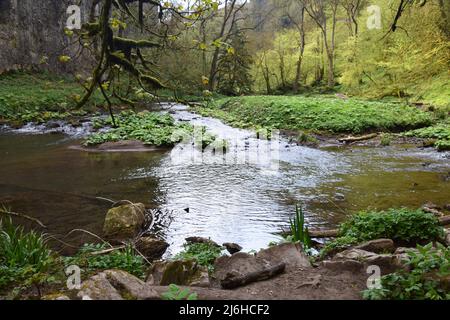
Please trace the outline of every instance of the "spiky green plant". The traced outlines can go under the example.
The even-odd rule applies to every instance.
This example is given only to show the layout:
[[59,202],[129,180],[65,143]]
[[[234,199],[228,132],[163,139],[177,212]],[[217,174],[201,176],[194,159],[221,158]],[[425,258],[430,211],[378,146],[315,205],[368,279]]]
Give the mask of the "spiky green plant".
[[310,248],[311,246],[311,241],[308,230],[307,226],[305,224],[305,217],[302,208],[296,205],[296,212],[294,218],[290,218],[290,234],[289,239],[294,242],[298,242],[302,243],[305,249]]

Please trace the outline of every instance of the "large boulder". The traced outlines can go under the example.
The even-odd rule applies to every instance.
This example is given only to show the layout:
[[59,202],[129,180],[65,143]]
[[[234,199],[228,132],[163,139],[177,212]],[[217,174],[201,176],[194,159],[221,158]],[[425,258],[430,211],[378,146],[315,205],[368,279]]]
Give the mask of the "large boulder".
[[127,204],[116,207],[109,210],[106,215],[103,229],[105,237],[111,240],[127,240],[135,237],[141,230],[145,222],[145,206],[141,203],[134,204]]
[[283,261],[271,262],[259,257],[242,252],[239,252],[231,256],[223,256],[216,259],[214,267],[215,271],[213,277],[215,282],[225,289],[233,289],[250,283],[269,279],[285,271],[286,264]]
[[164,254],[169,246],[169,244],[164,240],[152,237],[142,237],[137,241],[136,245],[137,249],[141,254],[145,256],[145,258],[151,261],[160,259]]
[[173,261],[159,261],[154,263],[148,273],[146,280],[147,284],[158,286],[166,286],[172,284],[183,286],[202,287],[210,287],[208,268],[201,266],[194,260],[175,260]]
[[84,300],[159,300],[160,296],[152,287],[141,280],[131,275],[124,271],[118,270],[107,270],[91,277],[91,278],[83,283],[79,292],[78,293],[78,297]]

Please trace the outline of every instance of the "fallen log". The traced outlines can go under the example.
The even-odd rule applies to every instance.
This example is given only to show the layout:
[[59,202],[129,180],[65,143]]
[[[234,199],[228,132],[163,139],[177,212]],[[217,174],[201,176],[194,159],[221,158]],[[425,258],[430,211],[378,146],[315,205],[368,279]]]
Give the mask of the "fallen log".
[[[337,237],[339,232],[339,230],[337,229],[326,229],[324,230],[308,230],[308,232],[311,238],[330,238]],[[279,233],[282,237],[286,237],[290,235],[291,233],[288,231],[283,231]]]
[[374,134],[363,135],[365,136],[354,137],[350,136],[345,138],[341,138],[337,140],[340,142],[347,143],[357,142],[360,141],[369,140],[377,137],[378,135],[378,133],[372,133]]
[[250,283],[266,280],[271,278],[285,271],[286,265],[285,263],[279,263],[269,268],[259,271],[257,271],[242,275],[231,272],[226,274],[225,278],[220,281],[221,287],[224,289],[234,289],[239,287],[244,286]]
[[322,238],[337,237],[339,232],[339,230],[337,229],[331,229],[327,230],[310,230],[309,233],[310,237],[315,238]]

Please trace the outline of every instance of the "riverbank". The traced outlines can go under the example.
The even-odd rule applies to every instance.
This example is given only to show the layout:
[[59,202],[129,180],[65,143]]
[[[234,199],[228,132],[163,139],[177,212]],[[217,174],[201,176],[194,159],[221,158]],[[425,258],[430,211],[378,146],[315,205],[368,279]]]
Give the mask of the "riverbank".
[[[107,242],[96,244],[86,244],[73,256],[63,257],[49,249],[46,243],[48,236],[33,232],[27,233],[4,218],[1,225],[0,248],[2,254],[0,273],[1,296],[5,299],[125,299],[166,299],[170,300],[201,299],[380,299],[448,299],[448,277],[450,249],[450,231],[443,229],[440,223],[448,224],[448,217],[439,219],[434,215],[421,210],[392,209],[385,212],[362,212],[355,215],[341,225],[336,239],[324,245],[295,240],[296,230],[292,228],[288,237],[256,253],[243,253],[239,245],[231,243],[220,245],[210,239],[198,237],[188,237],[184,251],[170,258],[159,260],[168,245],[146,232],[145,237],[136,229],[138,236],[127,241],[126,245],[113,246]],[[105,231],[112,226],[107,219],[116,219],[121,214],[130,210],[139,214],[140,204],[118,204],[106,214]],[[378,288],[367,288],[367,267],[376,265],[380,269],[382,290]],[[75,268],[81,268],[81,288],[66,288],[67,269],[70,276]],[[320,252],[314,254],[308,248],[317,248]],[[344,239],[354,239],[350,243]],[[297,215],[294,220],[300,222]],[[119,220],[125,226],[125,221]]]
[[[440,150],[447,150],[450,139],[450,127],[448,121],[448,111],[432,108],[428,109],[397,103],[374,102],[355,98],[328,96],[307,97],[301,96],[247,96],[214,100],[200,107],[192,108],[199,114],[218,118],[233,126],[242,128],[269,129],[278,129],[288,133],[294,140],[306,145],[313,145],[325,141],[342,139],[342,142],[359,142],[376,138],[379,145],[388,145],[394,140],[409,143],[413,140],[408,138],[418,138],[415,142],[424,145],[435,146]],[[348,134],[369,137],[366,139],[345,139]],[[378,133],[378,135],[367,135],[371,133]]]

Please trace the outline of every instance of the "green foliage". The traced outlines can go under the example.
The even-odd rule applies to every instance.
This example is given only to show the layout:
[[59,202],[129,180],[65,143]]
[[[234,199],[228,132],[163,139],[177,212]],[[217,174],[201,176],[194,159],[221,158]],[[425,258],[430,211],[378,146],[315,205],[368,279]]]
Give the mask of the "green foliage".
[[224,54],[219,63],[219,73],[218,90],[223,94],[231,96],[238,95],[247,94],[251,91],[252,81],[250,73],[250,69],[252,62],[252,58],[248,52],[246,45],[247,42],[245,34],[238,30],[233,30],[230,43],[227,54]]
[[354,237],[350,236],[344,236],[336,238],[336,239],[325,244],[325,246],[320,250],[319,257],[323,259],[324,258],[328,256],[330,256],[338,252],[345,250],[358,243],[358,239]]
[[340,225],[339,237],[327,243],[320,252],[319,256],[323,258],[362,242],[382,238],[388,238],[395,241],[409,244],[427,241],[439,240],[443,235],[443,229],[439,224],[438,219],[431,214],[418,210],[403,209],[391,209],[387,211],[375,212],[361,212],[351,217]]
[[443,229],[439,224],[438,219],[433,215],[420,210],[411,210],[403,208],[399,209],[391,209],[386,211],[374,212],[361,212],[352,216],[340,226],[340,236],[343,236],[355,238],[359,242],[382,238],[388,238],[397,241],[411,243],[415,243],[425,241],[431,241],[440,239],[443,235]]
[[380,145],[383,146],[389,146],[391,144],[392,140],[392,136],[388,134],[384,134],[381,136]]
[[334,98],[320,97],[282,96],[249,96],[236,98],[222,99],[216,101],[217,108],[212,106],[200,108],[199,112],[204,115],[213,116],[223,119],[233,125],[241,127],[263,127],[293,130],[314,130],[338,133],[344,132],[357,133],[372,131],[392,131],[416,128],[432,124],[432,118],[430,114],[409,106],[352,99],[344,100]]
[[198,300],[198,296],[196,293],[192,293],[188,288],[182,289],[177,286],[178,285],[171,284],[168,291],[162,294],[163,301],[164,300]]
[[[117,127],[113,128],[106,132],[95,133],[88,137],[84,144],[87,146],[97,145],[106,142],[111,142],[123,140],[139,140],[149,145],[164,146],[170,146],[182,139],[183,135],[192,131],[190,126],[183,124],[176,124],[174,120],[170,115],[148,112],[147,111],[138,113],[131,111],[123,111],[115,118]],[[96,120],[95,125],[97,128],[112,125],[112,118],[105,120]]]
[[177,254],[174,258],[181,260],[186,260],[195,259],[199,265],[207,267],[212,272],[214,261],[221,255],[222,249],[211,243],[190,243],[184,245],[184,251]]
[[303,246],[306,250],[311,247],[311,241],[308,230],[305,223],[305,217],[302,208],[296,205],[296,212],[294,218],[289,218],[290,226],[290,234],[287,238],[288,241],[297,242],[301,242]]
[[29,232],[25,232],[23,228],[14,226],[10,218],[5,220],[0,220],[0,289],[12,283],[20,283],[25,281],[29,284],[36,284],[36,282],[40,282],[52,280],[47,273],[55,262],[52,252],[45,243],[44,236],[33,231]]
[[435,146],[439,151],[450,150],[450,120],[445,120],[433,126],[428,127],[414,130],[404,133],[405,136],[411,137],[415,137],[427,139],[436,139]]
[[[77,82],[69,78],[60,77],[43,73],[34,73],[13,72],[0,75],[0,120],[5,120],[19,123],[34,122],[42,123],[51,119],[64,119],[71,115],[70,110],[76,103],[77,98],[82,94],[82,89]],[[95,104],[99,102],[98,98],[96,95],[91,104]]]
[[123,270],[140,278],[144,278],[145,274],[146,265],[144,260],[141,256],[136,254],[131,246],[128,246],[120,250],[115,250],[106,254],[92,255],[92,253],[104,250],[110,248],[103,244],[84,244],[75,256],[71,257],[64,257],[64,263],[66,266],[77,265],[89,274],[97,271],[111,269],[118,269]]
[[438,243],[435,249],[431,243],[425,246],[417,246],[418,252],[412,251],[408,252],[409,260],[408,264],[410,269],[409,271],[401,270],[397,272],[383,276],[381,279],[381,288],[375,288],[366,290],[362,293],[365,299],[376,300],[384,300],[388,299],[403,300],[450,300],[450,288],[447,280],[450,274],[450,248],[442,245]]

